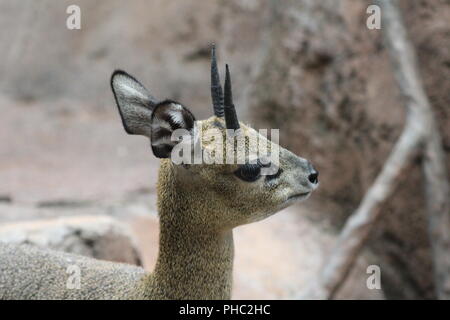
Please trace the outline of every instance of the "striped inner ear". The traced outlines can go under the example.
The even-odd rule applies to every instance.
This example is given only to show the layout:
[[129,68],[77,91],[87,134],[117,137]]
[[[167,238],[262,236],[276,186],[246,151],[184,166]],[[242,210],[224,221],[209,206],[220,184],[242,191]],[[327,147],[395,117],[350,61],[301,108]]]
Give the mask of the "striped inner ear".
[[185,107],[179,103],[169,100],[165,100],[156,105],[153,111],[151,122],[151,144],[153,152],[157,158],[169,158],[173,148],[179,141],[172,141],[171,137],[173,132],[178,129],[185,129],[190,131],[194,128],[195,119],[192,113]]

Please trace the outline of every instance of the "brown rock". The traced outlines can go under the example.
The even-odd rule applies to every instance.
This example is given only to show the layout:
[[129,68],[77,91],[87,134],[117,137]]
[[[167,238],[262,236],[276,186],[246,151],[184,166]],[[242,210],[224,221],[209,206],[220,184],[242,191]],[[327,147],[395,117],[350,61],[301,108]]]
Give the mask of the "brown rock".
[[29,244],[41,247],[46,247],[57,250],[84,255],[98,259],[132,264],[141,265],[140,255],[138,251],[133,237],[129,229],[122,223],[108,216],[79,216],[75,217],[68,217],[53,219],[37,220],[13,223],[8,223],[0,225],[0,242],[4,242],[20,244]]

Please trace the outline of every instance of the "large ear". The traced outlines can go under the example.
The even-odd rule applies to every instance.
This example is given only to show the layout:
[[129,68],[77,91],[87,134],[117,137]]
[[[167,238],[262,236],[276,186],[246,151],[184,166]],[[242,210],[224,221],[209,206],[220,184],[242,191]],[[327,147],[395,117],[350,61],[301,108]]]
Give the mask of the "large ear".
[[172,133],[178,129],[184,129],[188,131],[191,136],[193,133],[195,119],[192,113],[185,107],[179,103],[171,100],[167,100],[161,102],[154,107],[153,113],[151,119],[151,144],[154,155],[159,158],[169,158],[171,155],[172,148],[180,141],[172,140]]
[[117,69],[112,75],[111,80],[111,85],[114,95],[125,130],[129,134],[135,134],[144,135],[150,137],[151,135],[151,120],[152,110],[157,103],[157,100],[150,94],[146,88],[133,77],[125,72]]

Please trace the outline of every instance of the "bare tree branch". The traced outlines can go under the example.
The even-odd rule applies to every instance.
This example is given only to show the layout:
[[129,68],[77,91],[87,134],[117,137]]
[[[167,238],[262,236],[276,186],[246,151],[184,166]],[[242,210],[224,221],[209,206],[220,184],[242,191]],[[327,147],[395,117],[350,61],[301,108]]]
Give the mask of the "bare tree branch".
[[449,186],[447,172],[445,164],[445,156],[442,147],[440,135],[436,127],[432,126],[425,150],[423,167],[425,176],[427,207],[429,223],[429,233],[433,256],[433,263],[435,279],[435,289],[438,298],[443,299],[450,299],[450,221]]
[[311,285],[301,297],[311,299],[331,299],[346,278],[368,237],[375,221],[379,218],[382,213],[380,209],[381,205],[397,186],[401,172],[417,152],[422,140],[423,134],[413,117],[410,117],[410,119],[381,172],[367,192],[358,208],[347,221],[330,256],[326,262],[318,278],[313,281]]
[[391,53],[391,57],[401,90],[409,104],[416,104],[415,109],[419,112],[425,131],[426,136],[423,160],[423,168],[425,180],[426,199],[429,223],[429,232],[433,255],[433,263],[435,274],[436,296],[442,299],[450,299],[450,223],[449,186],[445,158],[442,146],[441,139],[431,106],[422,84],[414,50],[407,37],[406,31],[402,22],[396,1],[385,1],[381,2],[385,21],[385,36]]
[[417,152],[425,152],[424,169],[426,180],[427,200],[430,219],[430,235],[433,248],[438,296],[442,298],[449,297],[450,289],[450,226],[448,196],[449,189],[444,157],[440,141],[440,137],[429,102],[422,84],[414,50],[408,39],[397,5],[397,0],[379,0],[378,2],[382,8],[383,29],[386,43],[391,57],[393,67],[401,92],[405,99],[405,105],[407,113],[407,119],[405,127],[399,139],[374,183],[368,190],[357,209],[348,220],[339,237],[336,245],[319,276],[301,296],[312,299],[331,299],[344,281],[369,236],[375,221],[382,215],[381,205],[394,190],[398,183],[400,174]]

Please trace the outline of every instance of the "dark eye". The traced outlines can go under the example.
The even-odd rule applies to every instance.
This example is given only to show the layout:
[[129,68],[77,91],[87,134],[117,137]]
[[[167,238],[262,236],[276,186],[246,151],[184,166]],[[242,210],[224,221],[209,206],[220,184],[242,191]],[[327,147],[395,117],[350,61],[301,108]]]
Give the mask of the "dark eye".
[[253,182],[257,180],[260,176],[261,170],[261,168],[259,164],[244,164],[246,165],[242,165],[239,169],[235,171],[235,175],[239,178],[245,181],[249,182]]
[[269,175],[266,176],[266,181],[270,181],[275,179],[279,177],[282,173],[284,171],[280,168],[278,168],[277,172],[275,174]]

